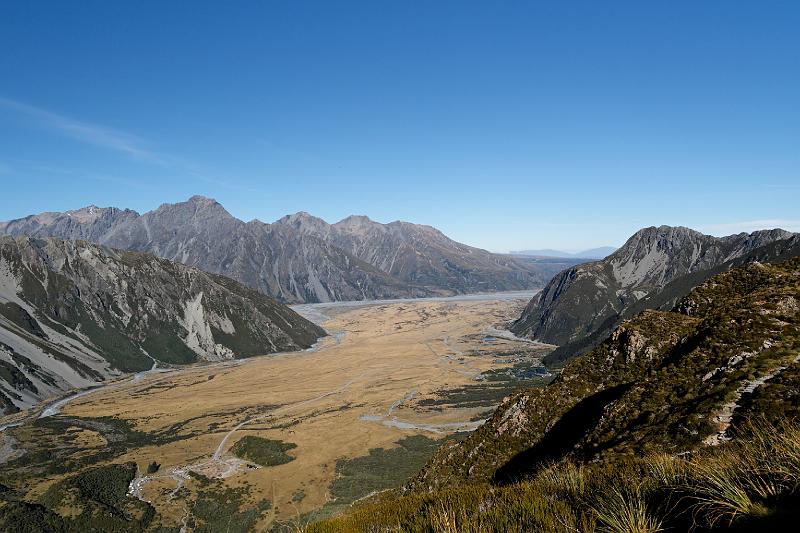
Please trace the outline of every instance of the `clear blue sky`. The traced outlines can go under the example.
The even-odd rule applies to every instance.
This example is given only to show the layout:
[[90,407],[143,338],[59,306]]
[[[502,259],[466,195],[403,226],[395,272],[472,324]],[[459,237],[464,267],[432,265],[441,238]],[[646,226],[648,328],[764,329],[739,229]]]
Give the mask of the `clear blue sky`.
[[641,226],[678,223],[721,235],[775,224],[800,231],[800,3],[792,1],[582,2],[421,2],[409,1],[323,2],[29,1],[0,4],[0,220],[91,204],[125,206],[144,211],[197,194],[215,197],[239,218],[269,220],[303,209],[332,222],[351,214],[364,214],[383,222],[399,219],[434,225],[460,241],[498,251],[537,247],[572,249],[619,243]]

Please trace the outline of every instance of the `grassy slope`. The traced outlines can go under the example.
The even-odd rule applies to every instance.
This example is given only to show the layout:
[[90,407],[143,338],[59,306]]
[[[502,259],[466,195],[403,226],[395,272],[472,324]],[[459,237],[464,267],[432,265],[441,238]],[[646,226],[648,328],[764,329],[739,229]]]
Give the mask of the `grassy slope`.
[[663,454],[620,460],[610,464],[562,462],[548,466],[530,480],[504,487],[485,484],[457,485],[432,492],[421,492],[404,495],[392,494],[354,507],[347,514],[307,526],[308,533],[328,533],[390,531],[464,533],[498,531],[608,531],[627,532],[739,530],[746,531],[785,530],[800,517],[800,424],[777,427],[771,423],[759,422],[747,425],[739,440],[689,456],[675,457]]
[[[443,446],[410,486],[418,492],[401,500],[385,501],[380,512],[395,519],[420,505],[431,505],[424,516],[432,517],[436,508],[446,509],[451,501],[482,502],[489,494],[509,503],[493,503],[493,509],[508,507],[493,520],[491,529],[505,530],[501,515],[511,513],[509,520],[521,520],[532,528],[543,526],[536,521],[547,515],[551,499],[525,499],[531,482],[514,485],[521,480],[537,479],[554,462],[573,461],[609,475],[635,464],[637,468],[652,468],[643,458],[656,454],[674,455],[703,448],[703,440],[725,428],[714,416],[722,414],[725,403],[738,402],[728,434],[734,434],[748,416],[760,416],[768,429],[779,420],[800,414],[800,370],[795,360],[800,350],[800,259],[783,263],[751,266],[716,276],[696,289],[672,312],[647,311],[619,327],[606,342],[588,354],[573,361],[550,387],[520,392],[499,408],[491,420],[462,443]],[[479,524],[477,508],[465,503],[452,512],[465,513],[464,524]],[[751,394],[740,394],[744,385],[774,375]],[[778,500],[745,494],[749,498],[760,498],[762,508],[780,508]],[[714,469],[692,464],[700,478]],[[526,501],[527,510],[514,510],[518,497]],[[781,498],[794,493],[792,488],[780,488]],[[615,486],[601,484],[607,494]],[[791,461],[780,468],[798,468]],[[419,523],[409,529],[428,530]],[[600,514],[589,513],[588,517],[597,520]],[[576,513],[575,520],[589,519]],[[441,524],[433,530],[449,530]]]
[[[602,459],[660,451],[674,453],[693,449],[718,429],[711,418],[733,397],[740,386],[781,366],[795,368],[794,358],[800,351],[800,317],[795,306],[788,303],[800,298],[800,259],[773,265],[758,265],[721,274],[694,290],[681,304],[681,312],[647,311],[620,326],[602,345],[567,366],[560,377],[546,388],[520,392],[499,408],[491,420],[472,435],[464,444],[440,451],[417,480],[416,487],[438,486],[456,480],[471,481],[508,480],[536,468],[535,458],[542,456],[550,459],[568,456],[581,460]],[[797,413],[797,399],[787,401],[788,412]]]

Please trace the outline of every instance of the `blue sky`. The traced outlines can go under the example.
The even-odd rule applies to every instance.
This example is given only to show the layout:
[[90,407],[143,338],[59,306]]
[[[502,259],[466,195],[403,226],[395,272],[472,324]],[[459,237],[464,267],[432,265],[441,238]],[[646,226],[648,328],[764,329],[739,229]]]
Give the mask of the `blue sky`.
[[79,2],[3,2],[0,13],[0,220],[93,204],[122,206],[144,211],[197,194],[215,197],[237,218],[269,221],[303,209],[332,222],[351,214],[364,214],[383,222],[399,219],[434,225],[457,240],[497,251],[526,248],[577,249],[620,242],[640,227],[661,224],[685,225],[720,235],[775,225],[800,230],[800,3],[763,1],[645,2],[301,2],[116,2],[83,0]]

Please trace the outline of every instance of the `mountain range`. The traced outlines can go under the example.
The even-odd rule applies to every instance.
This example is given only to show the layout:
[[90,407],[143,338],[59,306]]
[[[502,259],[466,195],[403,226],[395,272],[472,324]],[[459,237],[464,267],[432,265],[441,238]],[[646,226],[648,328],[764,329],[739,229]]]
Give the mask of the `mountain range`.
[[[613,491],[631,490],[633,476],[641,483],[623,497],[672,530],[686,530],[701,523],[713,531],[719,516],[759,520],[797,508],[798,466],[796,437],[780,440],[783,430],[800,436],[800,426],[784,426],[800,416],[800,306],[800,235],[778,229],[718,238],[681,227],[644,227],[607,258],[586,263],[556,258],[517,258],[494,254],[452,241],[434,228],[403,222],[382,224],[354,215],[332,225],[303,211],[269,224],[239,221],[213,200],[196,196],[186,202],[166,205],[143,215],[130,210],[90,207],[63,213],[46,213],[0,224],[0,255],[0,413],[9,414],[71,388],[86,387],[128,373],[201,361],[217,361],[306,348],[326,333],[266,293],[291,301],[416,296],[527,287],[560,269],[511,326],[513,333],[559,346],[544,359],[548,366],[563,367],[549,385],[519,391],[506,398],[484,424],[468,435],[445,440],[425,466],[400,492],[384,494],[334,520],[309,526],[311,531],[397,530],[596,530],[599,523],[613,530],[601,507]],[[707,510],[708,492],[727,467],[735,484],[755,472],[755,482],[738,488],[743,510]],[[24,521],[29,507],[0,509],[0,524]],[[130,480],[120,485],[125,496]]]
[[695,288],[670,311],[647,310],[617,327],[598,347],[568,364],[558,378],[545,388],[522,391],[505,401],[489,421],[462,443],[442,449],[412,485],[426,487],[467,480],[505,484],[527,476],[550,463],[567,457],[584,462],[661,453],[677,454],[730,440],[736,425],[755,415],[773,419],[800,414],[798,399],[786,391],[800,386],[800,355],[795,351],[800,334],[800,311],[797,300],[800,289],[800,258],[769,265],[756,262],[715,276]]
[[549,262],[492,253],[453,241],[433,227],[402,222],[377,223],[364,216],[351,216],[333,225],[303,212],[287,216],[271,224],[254,220],[246,223],[232,216],[215,200],[195,195],[186,202],[167,204],[141,215],[130,209],[88,207],[61,213],[47,212],[0,224],[0,234],[13,235],[49,236],[65,240],[80,239],[115,248],[149,253],[210,272],[222,274],[287,303],[415,297],[537,288],[542,286],[557,272],[575,261]]
[[562,362],[594,346],[601,341],[622,321],[645,309],[668,310],[694,287],[716,273],[754,261],[774,261],[800,254],[800,236],[780,229],[743,233],[720,238],[703,234],[684,227],[661,226],[645,228],[636,233],[620,248],[606,259],[574,266],[559,273],[530,302],[521,316],[511,327],[514,334],[561,346],[547,358],[548,363]]
[[537,257],[543,257],[587,259],[602,259],[613,253],[618,248],[610,246],[604,246],[585,250],[574,253],[551,249],[544,249],[511,251],[510,255]]
[[284,305],[233,280],[146,254],[115,250],[83,241],[63,241],[50,238],[14,237],[0,237],[0,409],[5,415],[72,388],[87,387],[124,373],[203,360],[222,360],[307,348],[326,332]]

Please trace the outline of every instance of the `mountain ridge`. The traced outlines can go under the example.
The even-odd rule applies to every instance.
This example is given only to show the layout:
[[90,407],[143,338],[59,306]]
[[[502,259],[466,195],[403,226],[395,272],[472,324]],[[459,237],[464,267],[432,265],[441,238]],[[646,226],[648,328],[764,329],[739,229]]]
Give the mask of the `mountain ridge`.
[[668,284],[684,276],[696,276],[695,284],[712,275],[716,267],[745,256],[769,244],[794,238],[795,234],[779,229],[737,234],[725,237],[713,237],[684,227],[652,226],[638,231],[621,247],[605,259],[571,267],[557,274],[541,292],[532,299],[519,319],[510,326],[515,334],[562,346],[582,341],[617,320],[625,317],[628,310],[647,298],[659,293]]
[[88,207],[62,213],[49,212],[0,223],[0,234],[46,236],[64,239],[83,239],[117,248],[150,253],[211,272],[223,274],[285,302],[292,303],[399,298],[539,288],[559,269],[557,265],[528,261],[492,253],[452,241],[434,227],[397,221],[382,225],[362,215],[352,215],[332,225],[303,211],[288,215],[270,224],[256,219],[246,223],[234,217],[217,200],[197,195],[184,202],[165,204],[143,214],[128,209]]
[[117,250],[79,240],[0,236],[0,408],[6,412],[30,406],[47,397],[72,388],[85,387],[125,373],[146,370],[157,364],[166,366],[204,360],[220,360],[308,348],[326,332],[278,302],[225,277],[138,252]]

